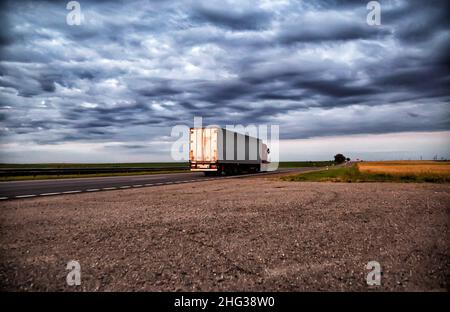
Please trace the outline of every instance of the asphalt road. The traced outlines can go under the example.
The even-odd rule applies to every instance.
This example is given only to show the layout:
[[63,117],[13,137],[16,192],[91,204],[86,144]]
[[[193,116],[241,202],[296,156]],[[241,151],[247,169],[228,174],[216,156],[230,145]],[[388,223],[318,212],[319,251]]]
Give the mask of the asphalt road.
[[275,171],[256,174],[245,174],[232,176],[216,177],[205,177],[203,173],[195,172],[160,174],[106,177],[84,178],[60,179],[36,180],[5,182],[0,182],[0,200],[5,200],[36,197],[39,196],[53,196],[67,194],[73,194],[85,192],[96,192],[132,188],[149,187],[172,184],[199,182],[221,179],[232,178],[241,178],[251,176],[273,174],[292,171],[306,171],[318,168],[295,168],[291,169],[282,169]]

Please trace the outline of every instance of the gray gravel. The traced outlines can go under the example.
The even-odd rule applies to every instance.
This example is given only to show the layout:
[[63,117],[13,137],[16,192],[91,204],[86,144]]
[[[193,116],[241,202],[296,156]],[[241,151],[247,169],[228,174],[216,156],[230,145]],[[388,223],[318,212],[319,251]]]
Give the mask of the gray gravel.
[[[352,184],[283,182],[273,178],[256,177],[96,193],[19,200],[0,203],[2,211],[0,218],[0,286],[1,290],[73,291],[161,291],[167,290],[202,291],[303,291],[308,290],[331,291],[405,290],[448,291],[450,282],[450,185],[374,183]],[[372,260],[380,262],[383,272],[381,286],[367,286],[365,265]],[[66,263],[75,259],[81,263],[81,286],[73,287],[66,286]]]

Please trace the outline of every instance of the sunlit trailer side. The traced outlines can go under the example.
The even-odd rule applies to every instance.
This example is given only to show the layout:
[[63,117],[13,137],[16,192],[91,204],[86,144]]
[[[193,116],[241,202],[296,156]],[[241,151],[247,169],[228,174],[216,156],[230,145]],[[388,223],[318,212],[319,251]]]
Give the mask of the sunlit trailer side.
[[235,174],[243,172],[254,172],[267,171],[268,163],[268,150],[267,145],[263,143],[261,139],[216,127],[206,128],[190,128],[189,139],[189,158],[191,171],[203,172],[207,175],[218,174]]

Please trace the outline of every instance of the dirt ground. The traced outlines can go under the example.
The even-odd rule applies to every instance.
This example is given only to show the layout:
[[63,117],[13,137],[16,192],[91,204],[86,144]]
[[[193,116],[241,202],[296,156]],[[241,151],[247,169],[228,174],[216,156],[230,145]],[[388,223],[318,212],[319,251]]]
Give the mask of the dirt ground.
[[[204,182],[146,188],[9,201],[0,203],[0,289],[25,291],[223,291],[368,291],[372,290],[391,291],[449,291],[450,280],[450,185],[375,183],[356,184],[283,182],[275,179],[258,177]],[[71,260],[78,260],[81,266],[81,286],[66,285],[66,265]],[[372,260],[380,262],[382,271],[381,286],[368,286],[366,264]]]

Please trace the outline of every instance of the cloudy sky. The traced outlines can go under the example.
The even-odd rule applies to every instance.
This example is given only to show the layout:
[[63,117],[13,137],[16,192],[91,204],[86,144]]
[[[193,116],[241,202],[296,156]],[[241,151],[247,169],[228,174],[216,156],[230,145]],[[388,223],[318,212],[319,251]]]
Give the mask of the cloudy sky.
[[450,157],[450,95],[449,50],[450,34],[449,1],[392,0],[381,1],[381,26],[367,25],[367,1],[307,1],[269,0],[257,1],[124,1],[116,2],[79,0],[83,16],[80,25],[67,25],[67,1],[13,1],[0,5],[0,162],[81,162],[170,161],[171,127],[182,124],[192,126],[194,116],[202,116],[205,124],[280,124],[281,160],[329,159],[338,151],[354,158],[377,159]]

